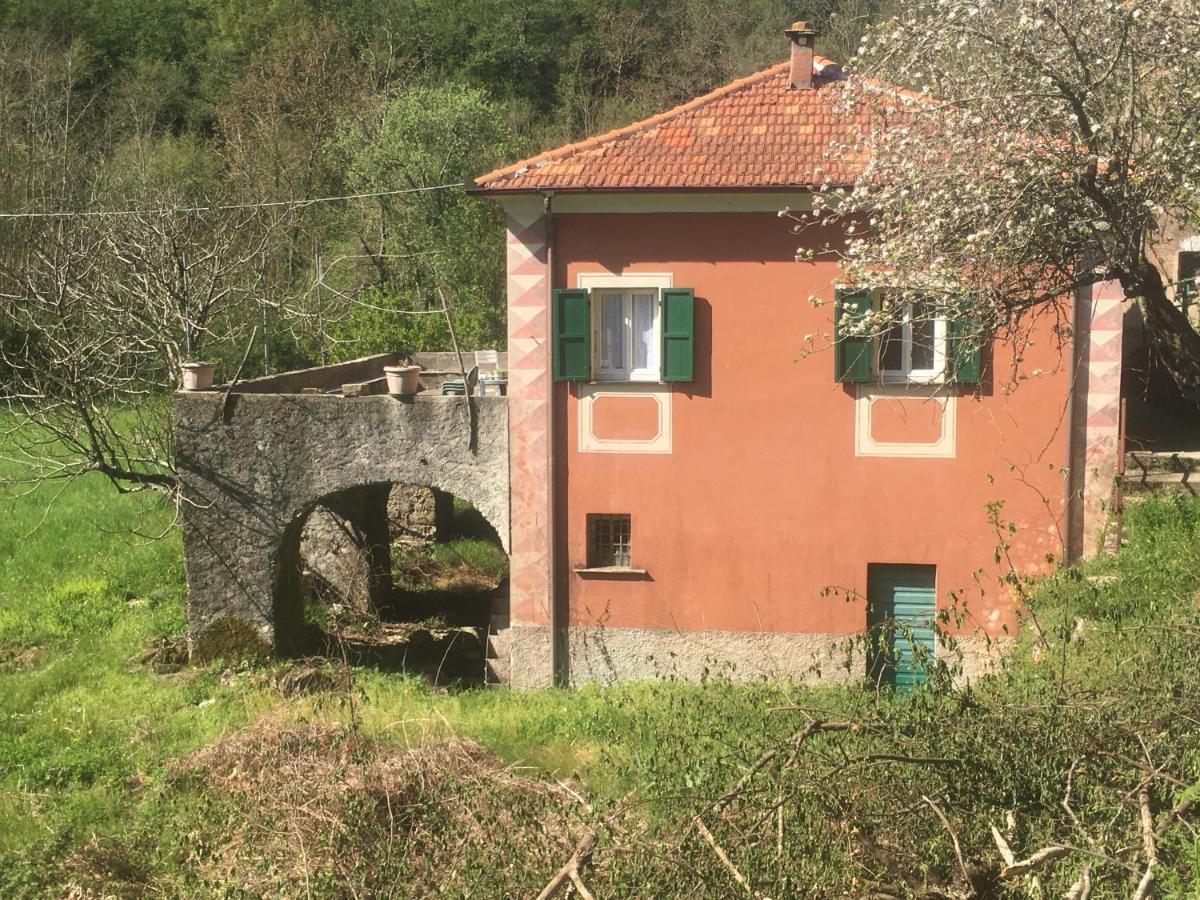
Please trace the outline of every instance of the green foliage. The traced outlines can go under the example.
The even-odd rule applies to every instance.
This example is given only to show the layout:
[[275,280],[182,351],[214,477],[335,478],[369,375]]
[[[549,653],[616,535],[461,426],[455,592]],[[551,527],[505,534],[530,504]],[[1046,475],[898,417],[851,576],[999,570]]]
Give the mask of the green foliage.
[[1190,498],[1178,495],[1130,503],[1125,514],[1125,545],[1118,555],[1098,560],[1086,570],[1067,570],[1040,583],[1034,611],[1040,618],[1057,619],[1060,627],[1074,628],[1077,616],[1115,626],[1143,627],[1153,623],[1168,625],[1179,612],[1181,599],[1194,596],[1200,588],[1200,505]]
[[1106,597],[1115,600],[1143,621],[1153,621],[1156,616],[1164,616],[1178,604],[1179,599],[1193,595],[1200,586],[1200,505],[1183,495],[1176,496],[1151,502],[1130,504],[1126,516],[1128,542],[1117,563],[1118,581],[1114,589],[1106,590]]
[[437,562],[446,567],[461,566],[466,568],[481,579],[496,583],[508,573],[508,560],[502,549],[490,540],[475,538],[458,538],[447,542],[436,544],[433,548],[433,557]]
[[80,633],[101,632],[111,627],[117,615],[118,605],[125,599],[115,596],[106,580],[92,578],[66,580],[50,589],[34,609],[0,610],[0,633],[8,639],[33,643],[62,642],[73,639]]
[[223,163],[204,142],[191,135],[178,136],[168,135],[150,136],[136,134],[114,147],[111,160],[104,172],[105,191],[116,208],[129,203],[153,202],[165,196],[172,197],[176,203],[203,203],[219,193],[223,172]]
[[[823,0],[803,6],[788,0],[670,0],[656,5],[620,0],[448,0],[353,0],[332,5],[309,0],[101,0],[95,3],[15,0],[0,6],[0,209],[113,207],[149,209],[329,196],[464,182],[502,162],[644,116],[784,57],[783,25],[806,16],[831,35],[826,50],[845,57],[880,0]],[[246,374],[260,374],[378,351],[451,349],[439,292],[451,303],[459,344],[467,349],[502,346],[506,335],[502,216],[493,205],[450,190],[288,209],[285,221],[197,213],[159,233],[139,219],[136,228],[104,232],[105,252],[94,253],[97,277],[132,260],[150,268],[209,258],[213,219],[222,231],[246,225],[239,240],[248,257],[232,286],[236,300],[215,322],[200,352],[231,370],[241,359],[250,327],[258,326]],[[56,235],[48,221],[0,223],[0,272],[11,285],[53,282],[36,250],[48,242],[92,239],[87,228]],[[117,277],[126,289],[172,282],[166,270]],[[24,333],[0,322],[0,346],[21,361]],[[156,369],[160,391],[172,387],[174,359]],[[139,335],[143,347],[171,347],[156,336]],[[180,306],[200,303],[175,284]]]
[[[496,298],[503,296],[503,228],[497,208],[456,191],[435,191],[381,198],[373,213],[380,263],[386,284],[366,293],[338,329],[341,357],[399,349],[415,350],[444,349],[451,345],[445,317],[424,312],[441,309],[443,295],[452,306],[457,339],[464,348],[497,346],[503,343],[503,310]],[[479,89],[449,84],[408,89],[385,102],[373,127],[352,123],[340,135],[338,146],[346,161],[348,183],[356,192],[463,183],[507,157],[513,140],[494,103]]]

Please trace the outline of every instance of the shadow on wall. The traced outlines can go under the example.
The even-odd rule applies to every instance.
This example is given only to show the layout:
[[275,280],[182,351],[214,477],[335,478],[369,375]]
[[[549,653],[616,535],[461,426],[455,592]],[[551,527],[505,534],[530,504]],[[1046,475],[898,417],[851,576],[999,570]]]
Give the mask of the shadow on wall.
[[[650,260],[680,262],[796,263],[796,253],[801,248],[820,251],[828,245],[839,246],[844,238],[841,228],[830,224],[814,224],[799,234],[793,233],[790,220],[780,218],[773,212],[735,213],[643,213],[638,219],[657,222],[654,228],[630,228],[628,214],[589,214],[585,216],[563,216],[555,218],[555,250],[561,259],[590,259],[609,272],[622,272],[629,266]],[[594,235],[604,233],[603,243],[598,252]]]
[[690,397],[711,398],[713,385],[713,346],[713,309],[708,299],[696,296],[693,305],[694,348],[693,367],[694,379],[690,382],[680,382],[675,385],[676,391]]

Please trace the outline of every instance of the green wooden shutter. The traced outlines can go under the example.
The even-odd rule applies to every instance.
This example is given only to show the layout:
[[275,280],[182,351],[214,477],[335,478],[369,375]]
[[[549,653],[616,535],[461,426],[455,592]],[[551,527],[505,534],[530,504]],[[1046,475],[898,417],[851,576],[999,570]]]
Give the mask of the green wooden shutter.
[[869,381],[871,377],[871,338],[867,336],[852,336],[847,334],[843,319],[851,321],[862,316],[870,310],[871,300],[869,289],[837,289],[836,296],[834,339],[835,381],[842,383],[860,383]]
[[868,568],[868,624],[873,633],[868,662],[870,678],[892,685],[900,693],[906,693],[927,680],[936,658],[936,570],[934,566],[898,564],[894,565],[870,564]]
[[982,364],[982,346],[983,339],[979,321],[976,317],[968,315],[960,315],[948,321],[947,326],[948,359],[950,366],[950,375],[955,382],[963,384],[975,384],[980,381]]
[[552,373],[554,381],[570,381],[589,380],[591,376],[590,319],[588,291],[583,289],[557,289],[553,292],[552,315]]
[[690,288],[666,288],[661,291],[660,308],[661,336],[661,380],[668,382],[685,382],[694,380],[694,291]]

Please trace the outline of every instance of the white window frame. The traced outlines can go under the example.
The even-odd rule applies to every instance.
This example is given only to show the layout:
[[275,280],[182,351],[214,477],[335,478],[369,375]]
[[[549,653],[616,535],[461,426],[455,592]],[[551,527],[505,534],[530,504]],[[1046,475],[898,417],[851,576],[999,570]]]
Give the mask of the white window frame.
[[934,318],[933,367],[926,369],[912,369],[913,338],[912,303],[904,303],[903,317],[900,324],[901,332],[901,369],[884,369],[883,358],[887,334],[880,334],[875,341],[875,358],[876,370],[881,382],[888,383],[929,383],[941,381],[945,376],[946,368],[947,320],[943,317]]
[[[593,373],[595,381],[661,381],[661,338],[660,293],[658,288],[602,288],[593,290],[590,297],[593,334]],[[605,368],[603,364],[603,340],[602,314],[605,301],[620,298],[622,310],[622,358],[626,364],[618,368]],[[634,295],[650,296],[652,321],[650,330],[653,366],[637,367],[633,365],[635,337],[634,314]]]
[[[582,273],[577,276],[577,287],[588,290],[592,339],[591,382],[661,382],[662,353],[661,348],[661,290],[673,286],[673,276],[668,273]],[[634,294],[652,294],[654,323],[652,339],[657,361],[655,367],[637,369],[630,366],[617,370],[605,370],[601,368],[601,297],[620,293],[623,297],[624,359],[632,361],[633,328],[632,314]]]

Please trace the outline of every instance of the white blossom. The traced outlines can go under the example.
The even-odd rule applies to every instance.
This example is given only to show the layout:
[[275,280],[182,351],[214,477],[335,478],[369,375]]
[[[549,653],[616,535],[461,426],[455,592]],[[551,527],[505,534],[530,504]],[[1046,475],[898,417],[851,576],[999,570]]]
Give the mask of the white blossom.
[[[844,82],[845,111],[869,109],[872,123],[857,138],[833,149],[834,155],[869,157],[866,169],[851,190],[826,189],[813,200],[824,227],[840,224],[846,242],[840,254],[846,284],[889,288],[899,310],[907,300],[930,297],[981,322],[986,329],[1020,338],[1031,316],[1058,316],[1060,335],[1069,335],[1069,300],[1076,286],[1147,266],[1144,249],[1163,219],[1200,224],[1200,16],[1193,0],[898,0],[894,17],[868,32]],[[887,328],[887,317],[868,317],[861,327]],[[927,87],[925,99],[890,86]]]

